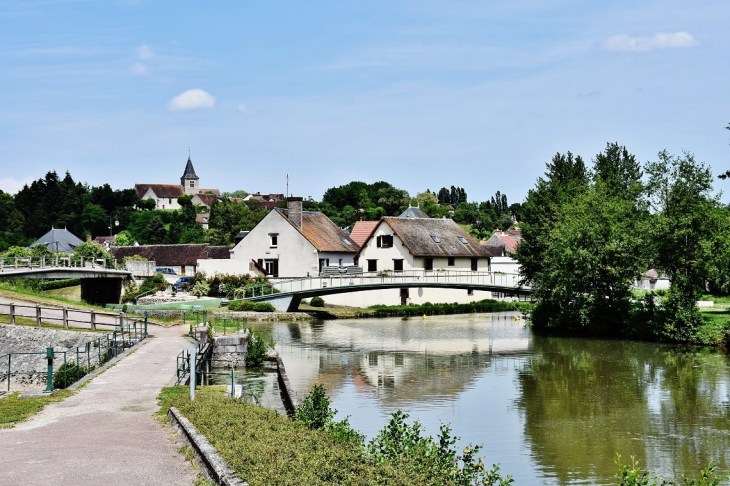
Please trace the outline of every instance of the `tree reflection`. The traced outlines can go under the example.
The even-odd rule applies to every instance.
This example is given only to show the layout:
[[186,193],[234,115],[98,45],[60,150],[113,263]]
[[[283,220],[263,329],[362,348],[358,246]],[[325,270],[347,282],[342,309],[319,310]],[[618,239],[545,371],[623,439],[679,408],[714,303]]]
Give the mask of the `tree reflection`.
[[677,477],[684,471],[695,472],[712,458],[723,468],[728,468],[728,386],[730,382],[725,355],[702,353],[647,343],[563,338],[534,338],[534,353],[517,375],[521,398],[517,402],[525,417],[525,435],[536,462],[563,485],[581,478],[596,483],[612,484],[615,467],[612,461],[617,451],[625,457],[632,454],[642,463],[666,476]]

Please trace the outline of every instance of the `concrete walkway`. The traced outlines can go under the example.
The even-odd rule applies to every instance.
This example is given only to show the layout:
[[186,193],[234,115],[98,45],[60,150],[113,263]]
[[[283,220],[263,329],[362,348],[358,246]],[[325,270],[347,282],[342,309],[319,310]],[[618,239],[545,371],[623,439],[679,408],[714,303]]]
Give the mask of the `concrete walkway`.
[[138,349],[92,380],[77,394],[61,402],[48,405],[40,414],[12,429],[0,431],[0,485],[74,484],[89,485],[190,485],[198,477],[192,466],[177,450],[182,445],[172,431],[151,417],[157,409],[156,398],[162,387],[167,385],[175,374],[176,355],[190,343],[180,335],[186,331],[181,327],[165,328],[150,326],[149,333],[154,336]]

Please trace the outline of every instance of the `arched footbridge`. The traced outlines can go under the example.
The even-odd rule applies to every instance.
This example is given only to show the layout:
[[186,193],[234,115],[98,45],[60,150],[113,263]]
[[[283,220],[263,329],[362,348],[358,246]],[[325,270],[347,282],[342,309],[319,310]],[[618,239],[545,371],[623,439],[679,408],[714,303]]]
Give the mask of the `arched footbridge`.
[[347,274],[275,281],[248,289],[246,299],[236,299],[271,303],[277,310],[288,311],[295,311],[303,299],[317,296],[385,289],[426,288],[460,289],[509,293],[516,295],[528,295],[532,293],[532,288],[519,285],[519,274],[493,272],[455,271],[422,271],[382,272]]

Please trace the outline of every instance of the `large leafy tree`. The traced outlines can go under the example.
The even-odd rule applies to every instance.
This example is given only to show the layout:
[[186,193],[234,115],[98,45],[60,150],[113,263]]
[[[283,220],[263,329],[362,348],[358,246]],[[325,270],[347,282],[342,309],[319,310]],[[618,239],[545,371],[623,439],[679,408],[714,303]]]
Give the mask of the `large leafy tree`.
[[210,243],[216,245],[229,245],[234,242],[234,238],[239,231],[249,231],[265,217],[267,213],[265,209],[254,211],[244,204],[229,200],[216,200],[212,205],[209,222],[209,235]]
[[648,241],[653,253],[657,267],[668,276],[671,282],[671,287],[662,307],[662,323],[664,336],[669,339],[683,341],[692,340],[702,321],[696,303],[704,291],[706,282],[718,268],[727,267],[727,262],[724,258],[730,253],[727,248],[728,222],[725,213],[721,210],[718,197],[712,193],[712,176],[709,168],[704,164],[696,161],[690,152],[678,157],[663,151],[658,154],[658,161],[647,163],[645,169],[649,176],[646,198],[653,215]]
[[530,190],[523,206],[522,227],[523,239],[518,246],[517,258],[521,267],[521,272],[526,283],[531,284],[535,282],[545,267],[546,250],[551,238],[550,233],[558,220],[558,214],[563,205],[568,203],[587,190],[589,180],[584,161],[580,156],[574,157],[570,151],[565,154],[557,153],[548,164],[544,177],[538,178],[535,188]]

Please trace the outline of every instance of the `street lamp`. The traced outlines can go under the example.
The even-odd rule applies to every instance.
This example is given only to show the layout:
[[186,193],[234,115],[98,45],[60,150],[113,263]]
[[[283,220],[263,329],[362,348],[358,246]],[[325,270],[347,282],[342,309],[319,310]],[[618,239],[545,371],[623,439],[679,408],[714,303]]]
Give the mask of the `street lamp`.
[[112,219],[114,219],[114,225],[118,227],[119,226],[119,222],[118,220],[119,214],[117,210],[115,210],[110,213],[109,218],[110,240],[109,244],[111,245],[111,239],[113,236],[113,232]]

